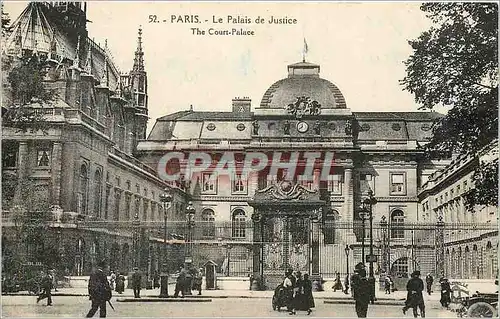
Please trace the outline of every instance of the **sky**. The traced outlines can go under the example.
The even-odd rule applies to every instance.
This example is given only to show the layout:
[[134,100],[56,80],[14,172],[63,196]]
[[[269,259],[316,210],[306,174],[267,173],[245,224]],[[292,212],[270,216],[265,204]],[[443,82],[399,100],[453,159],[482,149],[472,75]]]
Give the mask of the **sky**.
[[[430,22],[419,9],[420,3],[414,2],[278,2],[237,3],[231,2],[155,2],[151,1],[133,2],[89,1],[87,13],[89,36],[103,45],[106,38],[118,69],[125,72],[131,70],[137,41],[137,29],[142,26],[145,65],[148,77],[150,129],[158,117],[181,110],[187,110],[192,104],[195,111],[230,111],[233,97],[251,97],[253,109],[259,106],[263,94],[273,83],[287,76],[287,65],[303,60],[304,40],[308,48],[306,61],[321,65],[320,76],[336,84],[342,92],[351,111],[418,111],[418,106],[410,92],[403,91],[399,81],[405,77],[404,61],[413,53],[408,43],[430,27]],[[207,35],[210,28],[221,30],[244,29],[254,31],[254,36],[222,35]],[[4,9],[14,21],[25,6],[26,2],[6,2]],[[296,19],[296,24],[268,24],[271,15],[276,18]],[[228,22],[228,15],[251,19],[251,23],[235,24]],[[206,31],[205,35],[193,35],[191,27]],[[192,20],[196,14],[200,23],[186,23],[186,14]],[[256,24],[255,19],[264,18],[265,24]]]

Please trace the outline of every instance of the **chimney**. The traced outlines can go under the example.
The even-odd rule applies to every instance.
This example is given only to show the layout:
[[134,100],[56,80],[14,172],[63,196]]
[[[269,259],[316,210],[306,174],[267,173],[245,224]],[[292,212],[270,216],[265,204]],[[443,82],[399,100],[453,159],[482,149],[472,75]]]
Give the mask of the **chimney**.
[[251,104],[251,99],[248,97],[239,98],[241,97],[236,97],[232,99],[232,112],[241,113],[248,113],[250,112]]

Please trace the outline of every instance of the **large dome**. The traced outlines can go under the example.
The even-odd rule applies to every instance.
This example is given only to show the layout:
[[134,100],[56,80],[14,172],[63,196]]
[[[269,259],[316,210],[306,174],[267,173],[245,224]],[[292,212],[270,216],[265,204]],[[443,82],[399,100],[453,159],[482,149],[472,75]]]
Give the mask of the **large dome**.
[[346,103],[344,97],[338,87],[329,81],[319,77],[320,66],[309,62],[299,62],[288,66],[288,77],[278,81],[271,85],[265,93],[261,101],[260,106],[262,108],[282,109],[295,102],[298,97],[304,96],[316,101],[320,104],[322,109],[333,109],[346,108]]

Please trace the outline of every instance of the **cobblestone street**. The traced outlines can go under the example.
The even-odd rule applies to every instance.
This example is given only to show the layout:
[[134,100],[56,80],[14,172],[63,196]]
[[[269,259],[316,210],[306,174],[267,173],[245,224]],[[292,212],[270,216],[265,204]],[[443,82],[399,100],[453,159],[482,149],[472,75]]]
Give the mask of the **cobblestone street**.
[[[277,312],[272,310],[270,292],[252,292],[257,294],[250,295],[250,292],[231,292],[234,296],[239,295],[239,297],[232,297],[227,293],[212,291],[206,293],[212,297],[212,302],[193,302],[189,303],[181,302],[118,302],[115,296],[112,301],[116,311],[113,311],[108,305],[108,317],[290,317],[286,311]],[[84,296],[82,291],[82,296],[54,296],[53,307],[47,307],[43,301],[37,304],[34,296],[3,296],[3,317],[83,317],[91,306],[88,298]],[[325,304],[324,301],[331,300],[332,296],[336,300],[348,302],[349,298],[344,298],[341,293],[336,295],[323,293],[316,293],[316,307],[310,317],[356,317],[353,304]],[[391,305],[381,303],[387,303],[391,300],[380,300],[379,304],[369,306],[368,317],[402,317],[401,306],[395,304],[402,302],[398,296],[391,296],[394,298]],[[441,308],[437,300],[437,295],[430,297],[426,296],[426,303],[427,317],[448,318],[457,317],[454,313]],[[143,296],[153,296],[156,291],[150,291]],[[298,312],[297,317],[307,316],[305,312]],[[120,299],[128,298],[129,293],[117,298]],[[408,318],[412,317],[411,312],[407,314]]]

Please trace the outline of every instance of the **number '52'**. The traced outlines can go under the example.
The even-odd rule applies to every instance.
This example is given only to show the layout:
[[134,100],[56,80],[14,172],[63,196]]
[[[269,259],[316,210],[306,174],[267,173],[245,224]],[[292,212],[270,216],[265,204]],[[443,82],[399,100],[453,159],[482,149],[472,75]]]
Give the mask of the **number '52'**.
[[149,15],[149,23],[156,23],[158,19],[157,20],[157,15]]

